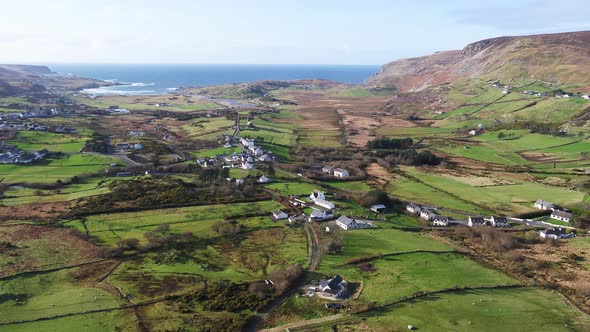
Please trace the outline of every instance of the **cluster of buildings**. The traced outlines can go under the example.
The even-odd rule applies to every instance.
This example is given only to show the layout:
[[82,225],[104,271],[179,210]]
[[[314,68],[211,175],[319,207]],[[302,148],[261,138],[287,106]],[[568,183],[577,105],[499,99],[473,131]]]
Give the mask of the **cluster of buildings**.
[[542,210],[548,210],[552,211],[550,217],[555,220],[566,222],[570,222],[573,218],[573,214],[553,203],[542,199],[538,199],[534,205],[537,209]]
[[502,228],[506,228],[511,227],[506,217],[498,216],[491,216],[490,218],[486,218],[482,216],[469,216],[468,218],[467,225],[470,227],[481,227],[488,226]]
[[[214,157],[198,158],[196,161],[199,166],[206,168],[216,167],[221,165],[224,168],[240,168],[246,170],[255,169],[255,162],[262,162],[269,163],[276,160],[276,157],[269,151],[265,151],[254,144],[254,139],[243,138],[239,140],[243,147],[243,152],[239,153],[233,153],[228,155],[224,154],[219,154]],[[232,147],[231,143],[227,142],[224,147],[228,148]]]
[[449,221],[448,217],[435,213],[433,210],[421,207],[418,204],[410,203],[406,205],[406,209],[410,214],[418,215],[422,218],[427,221],[431,221],[434,226],[441,226],[443,227],[448,226]]
[[541,230],[539,233],[540,237],[546,239],[553,239],[555,240],[569,238],[575,237],[575,234],[571,233],[567,234],[563,228],[551,228],[553,229],[549,229]]
[[327,298],[338,299],[342,299],[348,296],[348,290],[349,286],[347,281],[343,279],[339,274],[329,279],[322,279],[318,282],[312,282],[312,285],[308,287],[309,290],[312,294]]
[[36,161],[44,158],[49,152],[45,149],[37,151],[31,152],[27,152],[19,149],[14,146],[0,143],[0,164],[30,164]]
[[9,120],[20,120],[34,118],[48,118],[57,116],[70,115],[75,113],[75,110],[66,109],[62,109],[56,108],[46,109],[41,107],[37,107],[23,112],[14,112],[6,113],[2,116]]

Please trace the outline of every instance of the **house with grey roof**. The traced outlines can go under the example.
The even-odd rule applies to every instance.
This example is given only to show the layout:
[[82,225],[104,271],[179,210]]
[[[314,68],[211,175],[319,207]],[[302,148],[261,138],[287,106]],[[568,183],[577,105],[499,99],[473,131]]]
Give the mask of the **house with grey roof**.
[[356,229],[360,228],[361,226],[355,220],[344,215],[342,215],[336,220],[336,224],[341,228],[345,230]]
[[469,216],[468,219],[468,226],[471,227],[481,227],[486,225],[485,219],[483,217],[479,216]]
[[551,202],[540,199],[538,199],[534,204],[537,209],[544,210],[551,210],[555,209],[555,205]]
[[573,214],[570,213],[565,211],[555,210],[551,213],[551,218],[557,220],[565,222],[570,222],[573,218]]

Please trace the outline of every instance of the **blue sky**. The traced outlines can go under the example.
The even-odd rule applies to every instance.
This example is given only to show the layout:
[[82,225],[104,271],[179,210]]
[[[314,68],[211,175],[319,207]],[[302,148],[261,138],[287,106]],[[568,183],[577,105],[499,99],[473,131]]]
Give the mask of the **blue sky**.
[[468,43],[489,37],[583,30],[590,30],[587,0],[572,0],[550,1],[546,0],[446,1],[423,0],[405,1],[365,0],[361,1],[335,0],[248,0],[191,0],[21,0],[3,2],[0,13],[0,63],[214,63],[277,64],[380,64],[399,58],[423,55],[440,50],[459,49]]

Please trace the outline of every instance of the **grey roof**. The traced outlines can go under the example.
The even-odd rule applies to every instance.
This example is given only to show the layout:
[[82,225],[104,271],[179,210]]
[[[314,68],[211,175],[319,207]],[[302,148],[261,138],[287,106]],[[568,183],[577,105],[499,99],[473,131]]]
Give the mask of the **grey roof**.
[[356,222],[352,219],[347,217],[348,216],[342,215],[336,220],[339,222],[347,226],[354,223]]
[[553,215],[559,216],[559,217],[571,219],[573,216],[574,215],[570,213],[565,211],[555,210],[557,211],[553,211],[552,214]]
[[335,277],[329,280],[328,286],[332,289],[336,289],[340,287],[339,285],[343,280],[343,279],[340,275],[336,275]]
[[538,199],[535,203],[535,205],[542,205],[547,207],[551,207],[555,205],[551,202],[540,199]]
[[485,223],[485,221],[483,217],[479,216],[469,216],[469,219],[474,223]]
[[506,217],[498,216],[492,216],[492,220],[495,222],[500,223],[507,223],[507,219]]

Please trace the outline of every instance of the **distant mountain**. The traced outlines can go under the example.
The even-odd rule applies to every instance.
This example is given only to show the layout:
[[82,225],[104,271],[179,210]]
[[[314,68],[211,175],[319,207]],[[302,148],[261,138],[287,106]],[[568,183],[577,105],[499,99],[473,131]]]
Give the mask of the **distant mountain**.
[[561,83],[584,90],[590,90],[590,31],[511,37],[501,37],[483,40],[468,45],[461,50],[440,52],[427,56],[397,60],[384,65],[378,72],[367,80],[367,84],[394,87],[400,92],[419,91],[429,87],[471,78],[480,78],[486,80],[508,80],[516,78],[531,79],[552,83]]
[[43,93],[49,90],[68,90],[68,91],[110,85],[112,84],[98,80],[65,75],[60,75],[52,71],[46,66],[24,65],[0,65],[0,97],[12,96],[30,93]]

